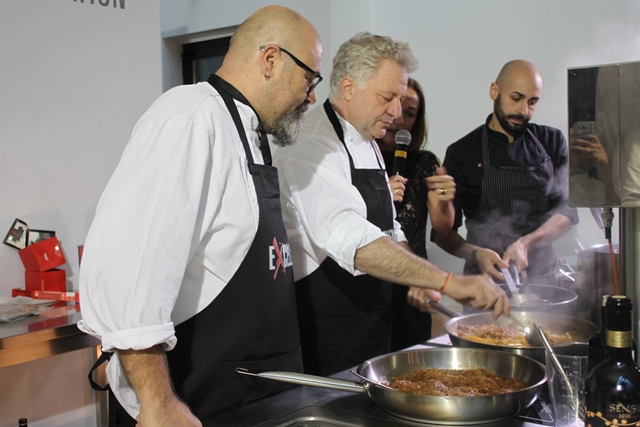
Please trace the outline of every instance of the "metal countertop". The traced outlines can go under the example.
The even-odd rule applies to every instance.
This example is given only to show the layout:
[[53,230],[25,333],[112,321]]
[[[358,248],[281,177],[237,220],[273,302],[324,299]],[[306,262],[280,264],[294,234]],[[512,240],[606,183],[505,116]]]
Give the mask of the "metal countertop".
[[48,305],[41,307],[39,315],[29,317],[10,323],[0,323],[0,368],[7,367],[67,352],[96,346],[100,344],[98,340],[80,331],[76,325],[81,318],[80,305],[73,302],[55,302]]

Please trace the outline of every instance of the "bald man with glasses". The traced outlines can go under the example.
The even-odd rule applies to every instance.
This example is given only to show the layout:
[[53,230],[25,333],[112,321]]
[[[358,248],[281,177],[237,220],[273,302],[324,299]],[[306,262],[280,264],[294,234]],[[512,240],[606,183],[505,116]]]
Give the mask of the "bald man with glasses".
[[200,426],[215,415],[284,389],[282,382],[254,386],[233,370],[237,365],[259,370],[302,371],[302,363],[289,242],[282,218],[276,169],[272,165],[267,133],[272,135],[274,144],[287,146],[295,140],[304,111],[316,101],[315,88],[321,80],[322,43],[314,26],[298,13],[285,7],[271,6],[258,10],[237,28],[221,68],[205,82],[174,88],[162,95],[138,121],[117,167],[102,196],[86,240],[80,282],[83,318],[78,327],[101,340],[110,391],[110,426],[170,426]]

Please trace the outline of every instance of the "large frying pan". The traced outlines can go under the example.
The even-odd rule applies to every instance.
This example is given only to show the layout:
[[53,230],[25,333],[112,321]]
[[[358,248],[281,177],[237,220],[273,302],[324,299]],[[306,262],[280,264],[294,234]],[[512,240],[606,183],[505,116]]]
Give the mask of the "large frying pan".
[[[571,315],[576,312],[577,304],[577,294],[571,290],[555,286],[533,284],[531,285],[517,285],[516,287],[521,295],[525,295],[529,297],[524,302],[512,301],[511,303],[512,311],[518,311],[551,310],[556,313],[561,313]],[[533,296],[538,298],[529,298]]]
[[[505,325],[513,325],[513,321],[504,316],[494,320],[491,312],[485,312],[463,315],[439,303],[431,302],[431,306],[452,318],[444,324],[444,328],[454,346],[463,347],[488,349],[504,351],[532,358],[544,364],[545,360],[545,347],[525,347],[496,345],[476,342],[462,337],[458,334],[458,325],[494,324]],[[539,324],[543,329],[558,332],[570,331],[576,342],[586,342],[598,328],[593,322],[581,318],[553,312],[535,311],[512,311],[510,315],[525,324]]]
[[[258,373],[253,373],[238,367],[235,372],[286,382],[367,394],[380,408],[396,416],[413,421],[447,425],[475,425],[479,423],[487,423],[510,418],[527,408],[537,399],[541,388],[546,381],[545,367],[537,361],[515,354],[492,350],[451,347],[409,350],[384,355],[368,360],[357,367],[356,372],[369,380],[357,382],[296,373],[275,371]],[[418,370],[427,368],[450,369],[462,369],[485,368],[503,377],[515,378],[527,386],[522,390],[512,393],[488,396],[465,397],[453,396],[429,396],[397,391],[377,384],[390,382],[393,376],[412,373]]]

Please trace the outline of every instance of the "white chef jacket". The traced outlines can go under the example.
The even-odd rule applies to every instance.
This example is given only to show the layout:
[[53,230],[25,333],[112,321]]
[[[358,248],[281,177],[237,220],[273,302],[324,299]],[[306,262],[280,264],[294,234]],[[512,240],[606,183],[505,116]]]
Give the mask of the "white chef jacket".
[[[283,218],[291,246],[295,281],[299,280],[311,274],[329,256],[343,268],[355,275],[363,273],[354,267],[355,251],[386,235],[376,226],[367,221],[367,207],[359,192],[352,184],[348,154],[330,122],[321,104],[305,115],[301,131],[295,143],[286,147],[272,145],[273,163],[278,169],[279,173]],[[355,169],[385,169],[384,160],[375,141],[365,140],[352,125],[338,115],[344,134],[345,142],[353,159]],[[394,220],[394,241],[407,241],[398,222]],[[390,190],[388,197],[393,198]]]
[[[141,350],[161,343],[167,351],[176,345],[174,327],[204,309],[217,296],[232,277],[248,252],[258,227],[259,214],[257,197],[238,132],[222,99],[210,84],[204,83],[174,88],[162,95],[138,121],[117,167],[99,201],[94,220],[87,236],[80,274],[80,298],[83,318],[78,325],[81,330],[102,340],[102,350],[128,349]],[[116,353],[107,367],[108,380],[122,405],[134,416],[139,411],[139,404],[123,373]],[[251,108],[236,101],[256,164],[263,162],[257,132],[258,119]]]

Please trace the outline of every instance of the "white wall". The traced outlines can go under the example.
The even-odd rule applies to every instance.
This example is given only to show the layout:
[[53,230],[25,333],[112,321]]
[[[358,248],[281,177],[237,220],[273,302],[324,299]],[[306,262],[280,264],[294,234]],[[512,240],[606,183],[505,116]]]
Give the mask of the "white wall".
[[[90,225],[98,198],[114,168],[135,122],[153,100],[161,94],[160,15],[159,2],[152,0],[1,0],[0,9],[0,239],[4,237],[16,217],[26,221],[32,228],[55,230],[67,257],[68,291],[77,289],[78,260],[76,246],[82,243]],[[94,396],[87,383],[89,349],[0,370],[0,427],[14,427],[19,417],[27,417],[32,427],[69,427],[96,426]],[[11,288],[24,286],[24,271],[16,250],[0,244],[0,296],[9,296]]]
[[[228,2],[222,1],[202,2],[186,6],[170,0],[162,0],[162,35],[175,37],[192,32],[199,32],[238,24],[247,11],[272,3],[294,8],[311,20],[319,29],[325,48],[322,73],[327,76],[331,71],[331,61],[340,44],[360,30],[388,35],[411,44],[420,62],[420,67],[413,75],[425,88],[430,132],[428,148],[443,159],[447,146],[482,123],[491,111],[492,105],[488,94],[489,86],[504,63],[515,58],[527,59],[536,64],[542,73],[545,90],[533,121],[567,131],[567,68],[581,66],[640,60],[640,31],[636,24],[640,19],[640,3],[635,0],[620,0],[614,3],[597,0],[540,0],[533,2],[514,2],[510,0],[399,0],[392,3],[380,0],[274,1],[245,1],[241,9],[229,8],[225,15],[214,13]],[[559,255],[571,260],[575,254],[577,237],[585,247],[604,242],[604,235],[597,227],[589,211],[581,207],[579,225],[556,243]],[[446,269],[461,271],[463,263],[430,243],[429,254],[431,260]],[[328,84],[320,84],[318,100],[324,99],[328,92]],[[175,51],[162,58],[166,67],[176,55]],[[613,235],[617,242],[618,226],[615,220]]]
[[[3,0],[0,4],[0,166],[0,233],[2,240],[16,217],[26,221],[32,228],[55,230],[67,257],[68,290],[77,289],[77,245],[82,244],[92,218],[96,203],[120,155],[135,122],[146,108],[161,92],[159,22],[159,4],[152,0],[116,0],[118,7],[113,7],[114,0],[93,1]],[[12,287],[24,287],[24,271],[16,251],[5,245],[0,245],[0,295],[8,296]]]
[[[330,75],[331,61],[340,44],[358,31],[368,30],[410,42],[422,64],[414,76],[425,86],[430,127],[430,149],[442,158],[448,145],[481,123],[491,110],[487,89],[503,63],[518,56],[536,62],[545,80],[545,92],[534,121],[566,130],[566,68],[575,66],[640,60],[640,32],[634,24],[640,21],[640,4],[635,0],[604,2],[600,0],[540,0],[528,3],[506,0],[401,0],[390,3],[377,0],[202,1],[148,0],[1,0],[0,9],[0,238],[4,236],[16,216],[35,228],[56,230],[68,257],[69,289],[77,289],[77,266],[76,245],[83,243],[99,196],[120,155],[135,121],[158,95],[181,80],[176,67],[180,41],[235,27],[256,8],[273,3],[293,7],[317,26],[325,46],[322,75]],[[86,385],[65,380],[66,370],[44,369],[34,378],[31,363],[0,373],[2,387],[20,380],[27,383],[21,390],[34,389],[40,381],[59,386],[49,397],[54,408],[57,399],[68,402],[68,393],[86,394]],[[0,427],[14,426],[16,413],[32,418],[31,425],[87,425],[82,402],[77,410],[64,405],[64,413],[44,413],[28,395],[12,404],[10,413],[0,409]],[[0,244],[0,295],[8,295],[11,288],[23,286],[23,270],[15,250]],[[572,253],[574,233],[588,245],[601,241],[588,213],[581,212],[581,226],[560,244],[563,253]],[[60,363],[77,366],[84,379],[86,371],[74,353],[41,363],[47,368]],[[457,269],[458,263],[430,247],[431,259],[445,268]],[[318,90],[319,101],[327,97],[329,84],[323,83]]]
[[[185,4],[167,0],[162,0],[162,35],[173,37],[195,31],[205,31],[237,24],[247,11],[272,3],[291,7],[299,11],[318,26],[325,48],[322,73],[328,76],[331,69],[331,61],[340,44],[360,30],[388,35],[411,44],[422,66],[412,75],[422,83],[426,93],[428,118],[430,126],[429,149],[443,159],[447,146],[482,123],[493,108],[487,90],[503,64],[509,60],[519,58],[530,60],[538,66],[544,79],[544,93],[534,118],[535,122],[552,126],[567,132],[567,68],[581,66],[640,60],[640,3],[635,0],[604,2],[600,0],[538,0],[534,2],[514,2],[510,0],[401,0],[391,3],[379,0],[278,1],[250,1],[243,3],[242,10],[229,7],[227,14],[214,13],[230,2],[216,1]],[[555,244],[559,255],[571,259],[575,254],[577,238],[586,246],[604,242],[604,235],[596,226],[589,211],[581,207],[579,211],[581,223]],[[430,259],[444,268],[461,272],[462,262],[431,244],[429,248]],[[322,83],[318,91],[320,101],[328,94],[328,84]],[[613,232],[617,237],[618,229],[616,220]],[[162,59],[165,65],[171,60],[166,57]]]
[[[504,63],[515,58],[528,59],[538,66],[544,80],[544,91],[533,121],[559,128],[567,134],[567,68],[581,66],[640,60],[640,2],[633,0],[606,2],[598,0],[538,0],[534,2],[516,2],[508,0],[451,0],[447,1],[425,0],[405,0],[390,9],[384,1],[372,0],[372,31],[387,34],[411,44],[421,63],[420,69],[412,76],[422,83],[425,92],[430,129],[428,148],[443,159],[447,146],[482,123],[493,109],[489,95],[489,86]],[[597,227],[588,209],[579,209],[581,223],[555,245],[560,256],[570,257],[575,254],[577,236],[586,246],[604,242],[604,235]],[[461,271],[462,263],[432,244],[428,247],[430,259],[440,265]],[[617,225],[614,232],[617,237]]]
[[[255,10],[271,4],[276,4],[292,8],[305,16],[317,29],[323,41],[330,39],[329,31],[332,18],[329,14],[332,0],[302,1],[291,0],[285,1],[244,0],[240,3],[219,0],[195,2],[178,2],[174,0],[161,0],[162,10],[161,26],[163,42],[163,86],[165,90],[182,82],[180,59],[181,44],[195,41],[215,35],[219,37],[232,34],[234,29]],[[330,72],[331,62],[325,52],[321,74],[327,76]],[[326,92],[318,91],[321,96],[326,97],[328,93],[327,86],[323,85]]]

